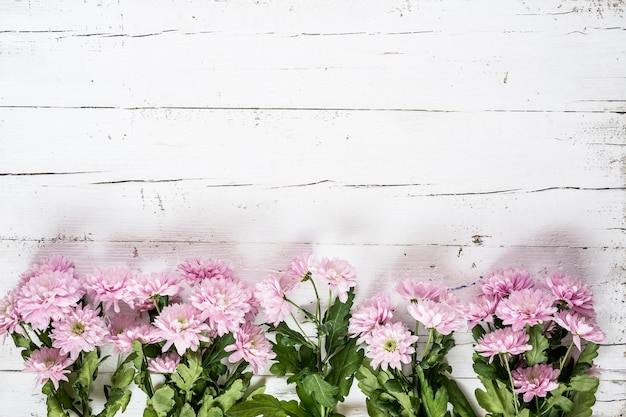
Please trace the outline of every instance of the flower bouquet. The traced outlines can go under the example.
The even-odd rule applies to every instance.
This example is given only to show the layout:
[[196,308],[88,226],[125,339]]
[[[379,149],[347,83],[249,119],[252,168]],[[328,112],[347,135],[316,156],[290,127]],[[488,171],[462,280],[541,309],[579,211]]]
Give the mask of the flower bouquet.
[[599,380],[593,364],[600,343],[604,341],[605,336],[596,324],[591,291],[584,283],[573,277],[557,273],[548,274],[543,284],[535,282],[527,271],[513,269],[497,271],[485,278],[481,286],[481,294],[469,306],[467,315],[476,343],[473,357],[474,369],[486,390],[476,389],[476,397],[479,404],[492,416],[555,417],[559,416],[576,417],[586,417],[591,415]]
[[[389,416],[416,417],[421,416],[438,417],[451,416],[450,405],[455,415],[467,417],[476,417],[471,406],[455,381],[450,378],[451,368],[445,361],[446,354],[455,346],[453,331],[466,328],[461,306],[456,297],[440,284],[405,280],[396,285],[395,292],[408,303],[406,307],[413,320],[411,328],[403,321],[392,321],[394,308],[387,295],[376,295],[357,307],[353,313],[349,325],[349,332],[365,350],[366,359],[357,373],[358,385],[366,397],[366,404],[369,415],[378,417]],[[421,350],[418,346],[418,332],[421,328],[427,332],[427,339]]]
[[[25,364],[24,371],[35,374],[36,382],[42,385],[42,391],[46,396],[48,417],[65,417],[71,414],[81,417],[95,416],[92,404],[92,387],[102,365],[108,356],[103,355],[102,348],[108,343],[109,333],[107,326],[112,306],[117,305],[102,297],[96,290],[98,276],[81,277],[76,274],[73,262],[62,256],[52,256],[36,263],[23,273],[17,287],[10,291],[0,302],[0,336],[11,336],[16,347],[21,348]],[[105,404],[98,417],[113,416],[120,410],[124,410],[129,402],[131,393],[129,388],[135,373],[127,368],[128,360],[120,357],[119,365],[108,384],[104,385]]]
[[[355,341],[348,336],[348,322],[354,298],[354,287],[356,283],[356,273],[350,264],[344,260],[323,258],[318,263],[310,254],[300,254],[283,273],[270,276],[256,286],[256,296],[269,323],[269,330],[276,338],[272,343],[276,358],[270,369],[273,374],[280,376],[289,375],[287,382],[295,384],[299,402],[279,400],[269,395],[259,394],[230,408],[229,415],[235,417],[269,416],[316,417],[333,417],[342,416],[336,410],[337,404],[343,401],[348,394],[355,374],[363,359],[363,353],[357,350]],[[293,298],[308,285],[315,295],[313,307],[306,308],[298,304]]]

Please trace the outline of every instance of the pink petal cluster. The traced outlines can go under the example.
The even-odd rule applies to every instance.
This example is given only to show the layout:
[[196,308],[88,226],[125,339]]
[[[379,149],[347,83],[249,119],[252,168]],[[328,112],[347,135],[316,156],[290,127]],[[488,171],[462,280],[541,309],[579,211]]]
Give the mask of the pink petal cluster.
[[404,323],[400,322],[395,323],[388,323],[378,326],[372,331],[367,343],[366,356],[371,359],[371,366],[375,369],[379,367],[385,371],[389,368],[396,369],[401,369],[403,363],[408,364],[412,360],[411,356],[415,351],[413,345],[419,338],[411,334]]
[[194,285],[199,282],[205,279],[221,278],[226,279],[234,278],[234,273],[227,263],[221,260],[211,260],[187,259],[184,262],[178,265],[178,269],[183,277],[190,285]]
[[20,282],[18,283],[18,287],[21,286],[27,282],[32,278],[45,272],[55,272],[53,271],[73,273],[74,271],[74,263],[69,259],[61,255],[51,255],[50,257],[44,258],[38,262],[31,265],[29,269],[21,274]]
[[182,358],[175,352],[168,352],[160,355],[154,358],[148,359],[147,370],[151,372],[163,374],[168,374],[176,372],[176,369],[180,362]]
[[529,367],[516,369],[512,371],[512,375],[515,394],[523,394],[523,398],[524,402],[530,402],[535,396],[540,397],[546,397],[549,392],[557,388],[558,384],[557,379],[561,372],[557,369],[553,369],[551,365],[542,363]]
[[510,268],[495,271],[484,279],[481,286],[482,294],[489,295],[499,298],[505,297],[512,293],[512,292],[534,287],[534,282],[530,275],[530,273],[524,270]]
[[342,259],[335,258],[331,259],[327,258],[323,258],[314,266],[314,272],[328,284],[333,294],[336,294],[339,299],[343,304],[348,300],[348,293],[351,288],[356,286],[356,272],[352,265]]
[[155,328],[148,323],[142,323],[138,322],[136,317],[132,315],[117,315],[110,318],[108,324],[109,340],[113,345],[115,351],[119,353],[129,353],[133,351],[132,343],[136,340],[143,344],[155,343],[160,340],[155,336]]
[[565,305],[568,310],[570,309],[581,315],[589,317],[594,317],[593,298],[592,293],[588,286],[575,277],[558,273],[552,273],[547,276],[545,282],[547,287],[557,299]]
[[234,335],[236,339],[234,343],[225,347],[224,351],[229,352],[233,352],[227,360],[231,363],[236,363],[243,360],[251,365],[255,374],[258,374],[259,370],[265,367],[268,361],[276,356],[272,349],[272,345],[262,332],[260,327],[248,322],[243,325]]
[[508,327],[495,330],[482,336],[478,341],[474,349],[482,356],[489,358],[489,363],[492,363],[494,357],[500,354],[511,355],[517,355],[532,349],[532,346],[528,343],[530,339],[529,335],[524,331],[516,331]]
[[283,274],[278,276],[271,275],[261,282],[256,285],[256,290],[254,294],[255,298],[259,302],[260,306],[263,310],[266,320],[272,323],[276,326],[291,314],[291,305],[286,299],[288,293],[296,288],[300,281],[294,281],[290,275]]
[[103,310],[106,312],[112,308],[116,313],[120,312],[119,302],[129,300],[127,288],[133,277],[132,273],[128,268],[112,267],[96,269],[92,274],[85,276],[84,287],[94,306],[103,303]]
[[412,302],[419,302],[420,300],[427,299],[435,301],[440,301],[441,297],[445,295],[448,291],[442,284],[436,282],[420,281],[411,279],[407,279],[396,284],[395,288],[395,292],[405,299]]
[[379,325],[387,324],[392,319],[394,307],[391,303],[389,297],[384,294],[379,294],[367,300],[355,308],[351,315],[349,323],[348,331],[352,338],[359,336],[357,343],[359,344],[369,339],[372,331]]
[[253,318],[256,313],[256,303],[252,289],[236,278],[215,278],[203,280],[195,289],[194,293],[189,296],[191,303],[200,313],[201,320],[207,320],[211,328],[220,336],[230,332],[236,332],[242,324]]
[[50,335],[53,340],[53,347],[60,349],[61,353],[65,354],[69,354],[72,360],[76,360],[81,352],[89,352],[102,345],[107,341],[108,336],[108,332],[103,318],[99,316],[99,312],[88,307],[83,307],[79,305],[72,310],[69,314],[53,322],[53,328]]
[[184,288],[181,284],[178,276],[165,272],[158,272],[138,276],[133,279],[129,286],[129,298],[137,311],[146,311],[155,309],[155,302],[160,296],[169,296],[171,301],[183,292]]
[[286,279],[296,282],[300,282],[308,273],[311,273],[315,263],[314,258],[312,254],[308,252],[305,252],[298,255],[290,264],[285,272]]
[[433,301],[434,300],[426,299],[416,303],[411,303],[408,307],[408,311],[413,318],[420,323],[427,329],[433,329],[442,334],[447,335],[456,330],[460,330],[465,327],[465,323],[459,311],[454,307],[446,303]]
[[14,289],[6,294],[0,301],[0,335],[3,341],[6,339],[6,336],[14,333],[25,334],[20,324],[23,320],[17,306],[17,289]]
[[74,275],[72,271],[57,271],[49,270],[34,276],[21,286],[17,298],[17,308],[25,322],[31,325],[35,330],[46,330],[52,320],[58,320],[70,313],[72,309],[84,295],[82,284]]
[[508,297],[501,300],[497,306],[495,312],[496,316],[500,318],[505,325],[511,325],[513,330],[520,330],[524,329],[526,325],[532,326],[536,324],[551,320],[553,315],[558,310],[553,305],[555,300],[553,296],[541,290],[528,288],[526,289],[512,291]]
[[209,341],[207,334],[212,329],[200,318],[200,313],[194,306],[187,304],[174,304],[166,306],[154,320],[153,324],[157,329],[154,334],[161,339],[166,341],[162,349],[165,353],[173,344],[177,352],[181,357],[188,348],[193,351],[197,350],[201,341]]
[[476,326],[479,322],[483,321],[487,323],[493,323],[493,319],[498,301],[497,297],[480,294],[474,301],[469,304],[465,310],[465,318],[468,322],[468,325],[470,329]]
[[36,382],[41,385],[45,384],[48,380],[52,381],[54,388],[58,390],[60,381],[68,381],[67,375],[72,371],[68,367],[72,365],[74,361],[67,356],[67,354],[63,354],[59,349],[55,348],[42,347],[41,349],[35,350],[25,362],[24,372],[36,374]]
[[582,315],[571,311],[562,311],[556,314],[554,319],[557,324],[571,333],[574,343],[579,350],[581,350],[581,339],[583,339],[595,343],[603,343],[605,340],[605,335],[598,327],[594,319]]

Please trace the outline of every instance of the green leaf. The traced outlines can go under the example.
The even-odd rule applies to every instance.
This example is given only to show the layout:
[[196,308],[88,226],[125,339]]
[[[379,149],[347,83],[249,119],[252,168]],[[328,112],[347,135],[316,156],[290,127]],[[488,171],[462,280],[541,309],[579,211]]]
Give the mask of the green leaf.
[[486,363],[480,360],[473,364],[473,368],[477,375],[492,380],[497,379],[497,371],[494,365]]
[[202,370],[203,370],[199,352],[195,352],[187,354],[187,364],[180,363],[177,367],[176,372],[171,375],[171,379],[176,385],[180,389],[185,392],[191,392],[196,382],[202,374]]
[[476,388],[475,396],[480,406],[492,414],[496,414],[515,415],[515,408],[513,403],[514,399],[513,395],[505,385],[496,380],[495,381],[479,376],[479,378],[486,390],[486,392]]
[[196,417],[196,414],[194,410],[189,403],[185,403],[181,409],[179,416],[180,417]]
[[236,404],[227,412],[227,416],[232,417],[254,417],[262,415],[265,417],[311,417],[310,413],[300,407],[296,401],[280,401],[271,395],[263,394],[259,394],[250,399]]
[[347,333],[350,316],[350,310],[352,307],[355,296],[354,287],[349,290],[346,302],[342,302],[336,297],[334,303],[327,310],[322,321],[322,325],[324,330],[326,351],[330,354],[334,353],[335,350],[342,345]]
[[556,407],[561,410],[567,412],[571,411],[573,407],[573,402],[568,398],[561,395],[554,395],[554,390],[550,393],[552,394],[547,400],[547,404],[549,408]]
[[486,330],[480,325],[475,325],[471,330],[474,340],[477,341],[485,334],[486,334]]
[[305,376],[302,381],[302,386],[308,394],[312,396],[317,403],[326,407],[332,408],[337,404],[337,400],[335,397],[339,391],[337,387],[332,385],[325,380],[324,380],[323,376],[317,373],[313,373]]
[[548,358],[545,352],[549,347],[549,341],[543,334],[543,324],[537,324],[529,329],[528,333],[530,337],[529,342],[533,349],[525,352],[525,356],[528,366],[532,366],[542,362],[546,362]]
[[454,380],[449,379],[442,375],[439,380],[441,384],[445,386],[449,396],[449,400],[453,407],[454,414],[460,417],[477,417],[469,401],[458,385]]
[[15,332],[11,334],[15,346],[24,350],[21,353],[23,359],[28,359],[32,353],[34,351],[38,349],[37,345],[32,342],[31,339],[24,336]]
[[155,391],[153,397],[148,399],[148,404],[155,412],[158,417],[166,417],[170,410],[171,411],[175,404],[174,398],[175,392],[169,385],[165,385]]
[[123,390],[118,388],[114,388],[110,393],[103,410],[97,417],[114,417],[119,410],[124,412],[131,399],[131,391],[127,390]]
[[582,374],[593,366],[593,361],[598,355],[599,344],[598,345],[589,341],[582,351],[572,372],[573,375],[580,375]]
[[593,391],[581,391],[575,393],[572,400],[573,404],[571,411],[565,413],[563,417],[588,417],[592,415],[592,411],[591,407],[596,403],[595,390]]
[[[282,336],[279,343],[285,346],[310,345],[310,343],[306,336],[290,328],[285,322],[282,322],[277,326],[270,325],[270,331],[274,332]],[[277,342],[279,339],[277,336]]]
[[224,414],[221,408],[217,407],[212,407],[212,408],[208,410],[208,412],[207,417],[223,417],[224,415]]
[[374,391],[377,390],[382,389],[382,387],[379,383],[378,379],[369,366],[364,362],[359,368],[355,375],[358,381],[358,385],[362,392],[368,397],[372,397]]
[[340,403],[349,394],[355,374],[360,367],[364,357],[364,350],[357,350],[356,340],[351,338],[345,346],[331,358],[329,362],[332,368],[327,377],[328,382],[332,385],[338,388],[338,394],[337,399]]
[[69,415],[63,409],[59,402],[56,398],[52,396],[48,396],[46,401],[47,409],[47,417],[66,417]]
[[246,387],[240,378],[232,383],[228,390],[227,390],[219,396],[215,398],[212,405],[216,407],[218,404],[222,411],[226,412],[235,404],[244,397]]
[[111,377],[111,382],[113,387],[123,389],[129,386],[132,382],[134,378],[135,374],[135,370],[132,368],[125,369],[125,366],[120,366],[114,373]]
[[277,343],[273,343],[273,350],[276,355],[275,362],[270,368],[271,373],[278,376],[283,376],[289,373],[296,373],[301,369],[298,352],[294,346],[286,346],[281,343],[282,335],[278,334],[277,337]]
[[568,385],[569,388],[574,391],[585,392],[596,392],[599,384],[599,378],[589,375],[577,375],[579,376],[572,377]]
[[424,373],[421,367],[417,366],[416,371],[420,385],[420,394],[423,406],[426,413],[427,417],[443,417],[446,415],[447,411],[448,396],[445,387],[441,387],[435,392],[424,375]]

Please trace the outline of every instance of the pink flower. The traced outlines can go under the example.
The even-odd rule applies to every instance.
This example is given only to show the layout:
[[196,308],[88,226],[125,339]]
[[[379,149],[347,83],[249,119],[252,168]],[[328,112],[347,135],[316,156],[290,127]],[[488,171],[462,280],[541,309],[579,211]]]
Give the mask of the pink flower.
[[94,350],[96,347],[101,346],[107,341],[108,334],[104,320],[99,316],[97,311],[92,309],[83,307],[79,305],[68,314],[59,320],[54,321],[51,336],[53,340],[53,347],[60,349],[61,353],[65,354],[69,354],[72,360],[76,360],[82,351],[87,352]]
[[155,302],[162,296],[167,296],[171,299],[177,296],[182,292],[184,288],[179,282],[179,277],[175,275],[165,272],[159,273],[152,273],[148,275],[142,275],[132,280],[129,289],[129,295],[132,299],[131,303],[135,303],[135,308],[139,311],[146,311],[155,309]]
[[64,381],[68,382],[67,374],[71,372],[68,368],[74,361],[69,358],[66,354],[62,354],[59,349],[53,348],[44,347],[35,350],[25,362],[24,372],[36,374],[36,382],[42,385],[51,380],[55,389],[59,389],[59,382]]
[[519,368],[512,371],[513,383],[515,388],[514,391],[517,394],[523,394],[523,398],[524,402],[530,402],[535,396],[540,397],[546,397],[549,391],[555,390],[558,386],[557,378],[561,372],[557,369],[553,369],[551,365],[542,363],[530,367],[524,368]]
[[187,349],[197,350],[201,341],[207,341],[210,339],[202,333],[210,332],[209,326],[203,322],[197,309],[191,305],[185,304],[175,304],[164,307],[160,314],[155,318],[153,323],[156,328],[155,336],[167,341],[161,351],[166,352],[173,344],[181,357]]
[[291,314],[291,305],[286,299],[288,291],[293,290],[300,281],[296,281],[284,274],[280,276],[270,276],[256,285],[255,298],[259,303],[264,312],[265,318],[276,326],[288,316]]
[[574,277],[557,273],[552,273],[546,277],[546,285],[558,300],[566,305],[566,309],[571,309],[584,316],[590,317],[594,317],[595,313],[593,307],[593,299],[591,290],[581,281]]
[[528,344],[530,337],[525,331],[516,331],[507,327],[508,328],[497,329],[492,332],[486,334],[481,337],[474,349],[482,356],[489,357],[489,363],[492,363],[494,357],[499,354],[516,355],[532,349],[532,346]]
[[493,295],[500,299],[507,296],[512,292],[534,287],[534,283],[529,273],[524,270],[508,268],[510,269],[498,270],[486,277],[481,286],[482,292],[487,295]]
[[5,295],[0,301],[0,335],[3,341],[5,340],[6,336],[15,333],[24,334],[20,324],[22,322],[22,318],[17,307],[17,289],[14,289]]
[[344,304],[348,298],[348,293],[351,288],[356,286],[356,272],[352,266],[347,261],[336,258],[331,259],[324,258],[314,267],[314,272],[321,277],[324,281],[328,283],[332,292],[338,296],[339,300]]
[[357,341],[358,345],[370,337],[371,333],[378,325],[382,325],[389,322],[392,318],[394,308],[391,304],[388,296],[383,294],[372,297],[356,307],[350,318],[349,323],[348,331],[351,337],[361,336]]
[[396,283],[395,290],[402,298],[412,302],[418,302],[419,300],[428,299],[435,301],[439,301],[442,296],[447,293],[447,289],[442,284],[434,282],[423,282],[409,279]]
[[61,272],[68,272],[73,274],[74,269],[74,265],[72,261],[61,255],[52,255],[37,262],[31,265],[29,269],[21,274],[20,282],[18,283],[18,287],[26,283],[33,277],[43,273],[56,271]]
[[553,315],[557,309],[553,306],[554,300],[553,296],[541,290],[535,289],[524,289],[511,292],[508,298],[502,299],[496,308],[495,315],[503,320],[503,324],[512,326],[513,330],[519,330],[524,329],[526,325],[532,326],[536,324],[551,320]]
[[200,312],[200,316],[202,320],[208,320],[210,326],[221,336],[227,333],[237,331],[241,324],[245,323],[247,315],[255,308],[251,303],[254,297],[252,290],[247,285],[235,278],[215,278],[205,280],[195,288],[195,292],[188,297],[194,307]]
[[79,280],[75,278],[72,272],[46,271],[33,277],[27,282],[21,286],[17,301],[17,307],[25,322],[30,324],[35,330],[46,330],[51,320],[57,320],[66,316],[84,295],[84,291]]
[[91,302],[95,305],[103,303],[105,312],[112,308],[116,313],[120,312],[119,302],[123,300],[125,301],[129,299],[127,292],[127,286],[131,282],[133,275],[131,271],[125,268],[118,268],[109,267],[97,269],[93,274],[86,276],[84,286],[87,293],[91,298]]
[[298,255],[290,264],[285,272],[285,277],[288,281],[292,282],[295,287],[296,283],[301,281],[311,271],[314,264],[314,259],[311,253],[306,252]]
[[411,362],[411,356],[415,351],[413,345],[419,338],[411,334],[404,323],[400,322],[388,323],[376,327],[372,332],[367,344],[366,356],[371,359],[371,365],[374,369],[380,366],[384,371],[390,367],[396,369],[401,369],[403,363],[407,364]]
[[583,339],[595,343],[603,343],[605,340],[605,334],[600,330],[595,322],[592,318],[586,317],[575,312],[569,311],[561,311],[555,315],[554,320],[557,324],[571,333],[573,338],[574,343],[580,352],[581,349],[581,339]]
[[272,345],[261,331],[261,328],[251,323],[246,323],[234,334],[236,342],[225,347],[224,351],[229,352],[233,352],[227,360],[231,363],[237,363],[242,359],[251,365],[255,374],[257,374],[260,368],[264,368],[267,364],[268,360],[272,359],[276,356],[272,349]]
[[109,319],[108,329],[109,335],[109,340],[113,345],[115,351],[119,353],[129,353],[133,351],[132,342],[136,340],[143,344],[155,343],[159,340],[154,336],[155,328],[148,323],[138,323],[135,316],[127,315],[115,315]]
[[479,322],[484,321],[488,323],[492,323],[496,307],[498,303],[498,299],[494,296],[490,296],[482,294],[477,297],[475,301],[470,303],[466,310],[465,319],[468,320],[470,329],[476,326]]
[[147,369],[148,371],[156,373],[167,374],[176,372],[177,366],[179,365],[181,358],[176,352],[167,352],[159,356],[152,358],[148,360]]
[[436,302],[428,298],[417,303],[412,303],[408,306],[408,310],[411,316],[417,321],[422,324],[428,329],[435,329],[439,334],[448,335],[453,331],[462,329],[464,325],[459,313],[456,309],[444,303]]
[[178,265],[178,269],[187,282],[192,285],[205,279],[222,278],[234,278],[234,273],[228,265],[223,260],[210,260],[188,259]]

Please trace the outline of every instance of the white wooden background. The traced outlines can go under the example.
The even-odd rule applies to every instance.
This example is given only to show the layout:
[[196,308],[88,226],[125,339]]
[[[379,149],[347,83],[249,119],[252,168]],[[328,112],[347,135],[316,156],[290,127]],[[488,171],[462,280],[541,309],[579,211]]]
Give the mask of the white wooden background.
[[[626,416],[626,218],[626,4],[621,0],[550,1],[454,0],[230,0],[146,1],[0,0],[0,296],[14,286],[22,270],[41,257],[58,252],[73,258],[82,272],[107,264],[121,264],[145,271],[172,269],[185,257],[225,258],[247,282],[258,282],[271,270],[282,268],[301,250],[348,259],[359,271],[359,300],[404,278],[441,279],[466,299],[473,295],[471,284],[494,269],[511,266],[526,268],[539,277],[547,271],[562,270],[588,281],[595,293],[600,324],[608,336],[598,359],[602,374],[594,416]],[[0,417],[45,416],[45,406],[31,375],[22,374],[19,354],[8,342],[0,347]],[[458,334],[459,345],[449,359],[467,392],[477,386],[469,363],[470,337]],[[343,411],[354,417],[366,415],[356,387]],[[270,391],[286,396],[294,393],[269,376]],[[139,394],[126,415],[139,416],[143,400]]]

